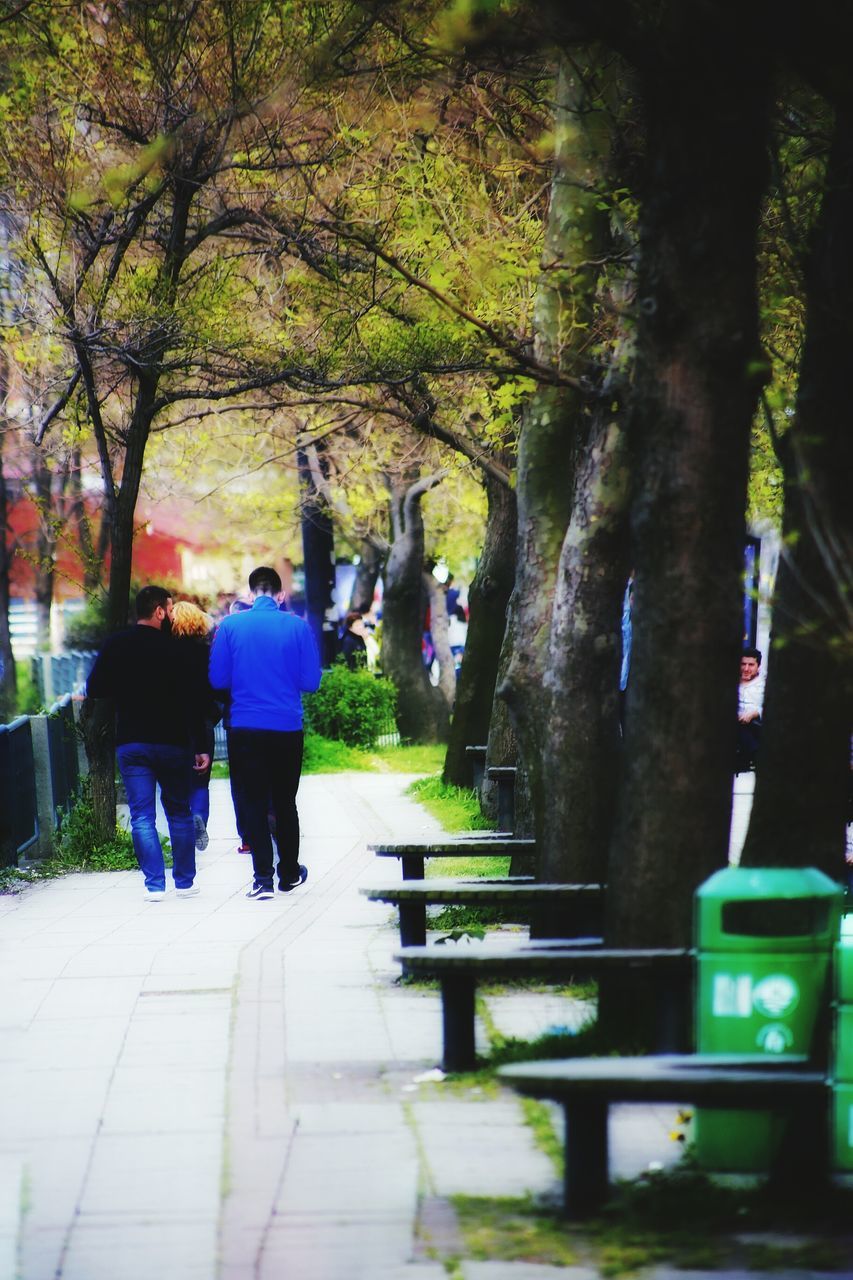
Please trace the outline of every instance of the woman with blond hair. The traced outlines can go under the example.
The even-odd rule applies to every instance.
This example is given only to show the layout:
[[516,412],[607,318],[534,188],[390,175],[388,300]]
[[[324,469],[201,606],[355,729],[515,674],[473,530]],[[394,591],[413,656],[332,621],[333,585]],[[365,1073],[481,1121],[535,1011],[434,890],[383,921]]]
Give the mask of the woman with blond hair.
[[212,763],[203,774],[194,774],[190,798],[197,850],[204,851],[209,843],[207,828],[210,806],[209,787],[214,751],[214,729],[222,715],[222,708],[216,701],[207,676],[210,646],[214,625],[212,618],[191,601],[178,601],[173,605],[172,622],[172,633],[187,649],[189,659],[194,665],[208,692],[207,705],[205,711],[205,751]]

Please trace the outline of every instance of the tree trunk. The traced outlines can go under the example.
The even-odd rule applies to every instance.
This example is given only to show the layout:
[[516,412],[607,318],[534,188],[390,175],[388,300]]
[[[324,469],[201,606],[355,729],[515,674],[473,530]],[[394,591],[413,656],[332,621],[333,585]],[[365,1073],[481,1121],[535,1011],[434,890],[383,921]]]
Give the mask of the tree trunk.
[[[552,612],[561,548],[569,523],[579,442],[587,430],[588,395],[576,385],[538,386],[522,417],[517,476],[518,526],[515,586],[509,608],[509,625],[512,629],[512,656],[500,692],[508,703],[522,757],[527,768],[537,839],[541,839],[557,805],[564,803],[564,793],[547,794],[543,766],[550,724],[550,691],[546,685]],[[557,81],[555,129],[556,143],[551,200],[534,319],[538,361],[577,379],[589,369],[589,332],[594,323],[600,263],[609,238],[608,224],[595,183],[611,144],[604,111],[592,109],[588,90],[566,59]]]
[[579,469],[573,512],[561,554],[552,625],[547,680],[552,700],[542,768],[548,797],[561,797],[561,802],[549,803],[539,857],[540,877],[549,882],[582,883],[604,882],[607,870],[607,854],[616,804],[619,745],[619,678],[621,651],[621,607],[627,576],[627,533],[628,465],[626,433],[616,414],[601,415]]
[[429,600],[430,614],[430,631],[435,657],[439,665],[439,678],[438,687],[447,705],[449,713],[453,711],[456,693],[455,662],[450,648],[446,597],[443,590],[431,572],[423,571],[424,590]]
[[[469,621],[464,655],[457,688],[455,708],[443,774],[444,782],[468,787],[472,785],[471,765],[465,750],[468,745],[487,744],[495,699],[495,690],[506,624],[506,612],[514,581],[514,558],[517,527],[515,491],[488,477],[485,482],[488,501],[488,513],[484,541],[475,576],[469,590]],[[490,759],[489,764],[509,763]]]
[[[0,682],[0,723],[6,723],[14,718],[17,708],[17,688],[15,663],[11,643],[10,618],[10,603],[11,551],[9,537],[8,512],[8,495],[3,460],[4,431],[0,427],[0,662],[4,671]],[[0,353],[0,359],[5,369],[5,354]],[[0,388],[5,388],[5,376],[0,383]]]
[[333,594],[335,586],[335,566],[334,535],[331,513],[321,491],[321,485],[312,473],[312,464],[323,469],[324,460],[318,446],[314,459],[310,460],[306,452],[299,450],[298,463],[302,488],[301,519],[305,585],[306,618],[313,631],[322,664],[327,667],[334,661],[337,645],[337,639],[334,618]]
[[51,628],[50,624],[54,590],[57,536],[55,522],[58,518],[55,506],[51,472],[42,451],[36,446],[32,446],[33,467],[38,515],[34,570],[37,625],[37,648],[43,652],[51,649]]
[[420,742],[447,741],[449,714],[443,694],[431,685],[423,663],[421,650],[425,607],[422,578],[424,555],[424,532],[420,505],[423,494],[442,478],[436,476],[417,481],[408,487],[397,484],[392,489],[391,497],[393,541],[386,565],[382,628],[382,666],[384,674],[392,679],[397,689],[398,699],[397,719],[400,735],[405,740]]
[[849,362],[853,333],[849,302],[853,279],[853,245],[849,236],[853,211],[853,113],[843,107],[837,113],[822,209],[807,270],[807,317],[795,421],[781,444],[785,476],[783,546],[773,608],[773,630],[754,801],[742,864],[770,866],[817,866],[835,879],[844,879],[844,827],[849,815],[849,742],[853,688],[853,605],[851,599],[853,532],[849,484],[853,469],[853,436],[849,424]]
[[116,794],[114,757],[115,743],[115,707],[111,700],[86,698],[82,705],[79,723],[89,765],[89,785],[96,832],[99,839],[108,840],[114,835],[116,826]]
[[366,613],[372,608],[376,586],[382,567],[382,553],[373,543],[366,539],[361,542],[359,563],[357,568],[348,610]]
[[633,505],[635,584],[632,666],[627,698],[625,785],[608,873],[607,938],[617,946],[684,946],[691,941],[693,892],[700,882],[726,862],[731,802],[732,729],[738,652],[745,505],[750,428],[764,366],[758,344],[756,294],[756,227],[766,168],[767,78],[757,33],[745,26],[736,40],[710,22],[702,34],[704,75],[678,38],[662,36],[662,64],[645,70],[643,89],[647,128],[647,156],[641,230],[634,434],[636,487]]

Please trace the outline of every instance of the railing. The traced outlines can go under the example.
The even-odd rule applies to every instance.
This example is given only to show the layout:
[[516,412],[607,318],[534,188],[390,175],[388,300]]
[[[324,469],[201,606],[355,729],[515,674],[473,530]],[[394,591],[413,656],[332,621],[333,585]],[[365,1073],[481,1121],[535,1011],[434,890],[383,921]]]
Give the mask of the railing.
[[69,813],[80,793],[81,775],[86,766],[81,756],[71,695],[65,695],[45,714],[19,718],[8,725],[0,725],[0,866],[13,866],[24,853],[33,858],[48,857],[52,852],[53,834],[65,813]]
[[7,867],[16,865],[19,856],[31,849],[39,840],[39,827],[35,780],[35,770],[31,726],[29,717],[19,717],[7,725],[0,725],[0,865]]
[[40,698],[43,704],[48,705],[65,695],[82,693],[89,673],[97,655],[95,651],[75,651],[57,654],[35,654],[32,659],[32,669],[33,681],[38,689]]

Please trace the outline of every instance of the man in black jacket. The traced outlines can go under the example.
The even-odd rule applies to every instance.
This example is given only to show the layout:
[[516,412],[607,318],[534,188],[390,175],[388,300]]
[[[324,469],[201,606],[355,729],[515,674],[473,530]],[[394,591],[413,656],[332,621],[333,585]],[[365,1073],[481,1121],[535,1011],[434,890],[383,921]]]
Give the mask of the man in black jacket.
[[156,823],[156,788],[159,783],[163,808],[167,817],[173,857],[173,875],[177,897],[195,896],[195,841],[190,805],[192,771],[202,772],[210,765],[209,755],[204,752],[204,709],[207,692],[181,646],[170,637],[172,600],[165,588],[147,585],[136,598],[137,624],[106,639],[87,681],[87,696],[115,701],[117,757],[130,808],[133,845],[145,882],[146,899],[157,902],[165,897],[165,865]]

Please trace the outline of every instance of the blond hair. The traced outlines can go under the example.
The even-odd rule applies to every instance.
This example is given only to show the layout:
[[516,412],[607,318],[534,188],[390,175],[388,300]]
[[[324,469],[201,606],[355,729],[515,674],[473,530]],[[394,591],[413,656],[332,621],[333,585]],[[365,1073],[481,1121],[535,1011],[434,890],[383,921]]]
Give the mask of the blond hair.
[[190,601],[179,601],[173,606],[172,621],[172,634],[181,637],[206,637],[213,628],[213,621],[203,610]]

